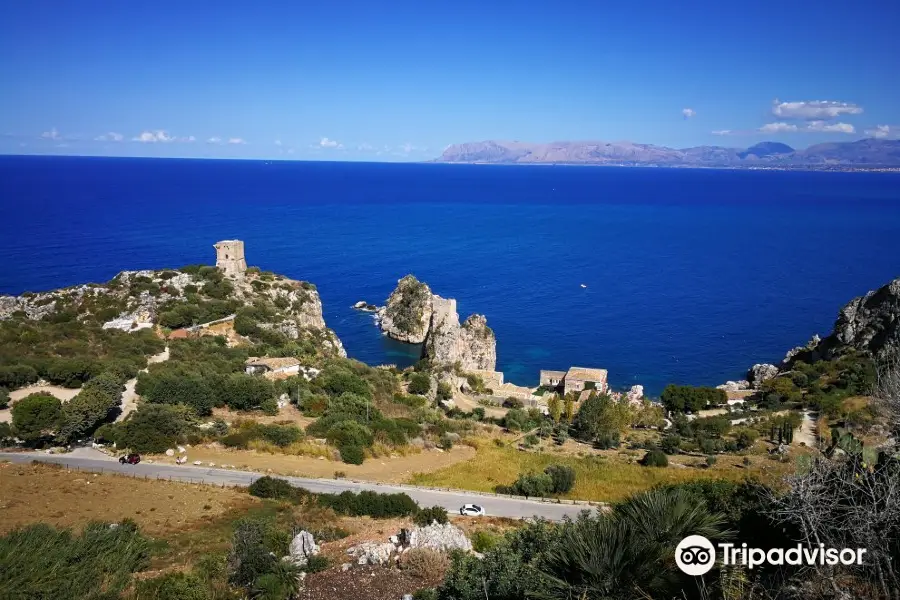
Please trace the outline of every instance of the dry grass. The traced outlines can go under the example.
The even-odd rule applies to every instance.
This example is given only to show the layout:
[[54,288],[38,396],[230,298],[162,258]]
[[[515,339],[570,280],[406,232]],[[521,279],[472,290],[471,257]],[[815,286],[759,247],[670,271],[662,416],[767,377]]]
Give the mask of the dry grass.
[[[187,450],[188,462],[199,460],[204,464],[234,465],[237,469],[300,477],[331,478],[336,471],[344,471],[346,478],[391,483],[404,482],[416,473],[437,470],[475,457],[475,450],[469,446],[458,445],[448,452],[433,450],[416,452],[411,449],[404,457],[395,448],[392,455],[385,450],[381,456],[367,459],[362,465],[353,465],[331,460],[331,451],[327,446],[306,442],[300,442],[287,448],[288,452],[297,447],[298,455],[285,454],[282,449],[270,454],[268,447],[262,446],[263,451],[226,449],[217,444],[193,446]],[[160,464],[174,464],[175,458],[162,455],[147,456]],[[309,452],[314,456],[300,454]]]
[[435,577],[443,578],[450,566],[450,559],[446,554],[427,548],[418,548],[410,550],[402,555],[400,566],[411,574],[421,579],[429,579]]
[[779,482],[784,475],[792,471],[792,465],[778,462],[765,457],[751,457],[750,467],[743,466],[743,457],[722,455],[712,468],[705,468],[705,458],[680,456],[672,458],[668,468],[648,468],[635,463],[644,451],[609,452],[602,454],[595,454],[582,458],[546,452],[530,452],[520,451],[507,445],[499,446],[491,442],[481,440],[474,458],[431,473],[417,473],[408,480],[411,484],[492,492],[497,485],[510,485],[519,474],[531,471],[543,471],[548,465],[556,463],[572,466],[576,473],[575,489],[563,497],[597,501],[616,501],[659,484],[677,483],[705,478],[716,478],[739,481],[751,476],[773,483]]
[[202,528],[222,515],[235,511],[244,511],[258,504],[258,500],[236,489],[163,481],[149,481],[108,474],[93,474],[44,465],[0,463],[0,532],[5,532],[23,525],[40,521],[63,527],[80,527],[92,520],[115,522],[125,518],[134,519],[148,535],[165,537],[177,532]]

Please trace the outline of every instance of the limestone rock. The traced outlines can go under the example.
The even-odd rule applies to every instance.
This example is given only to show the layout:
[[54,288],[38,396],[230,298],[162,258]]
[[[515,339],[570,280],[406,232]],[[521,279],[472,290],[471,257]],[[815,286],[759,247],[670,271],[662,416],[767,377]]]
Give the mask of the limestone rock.
[[432,300],[433,312],[430,330],[425,344],[424,355],[435,364],[446,365],[454,365],[458,363],[463,371],[494,371],[496,366],[496,340],[493,332],[487,325],[484,315],[472,315],[460,326],[455,299],[445,299],[435,295]]
[[626,396],[629,402],[633,404],[637,404],[641,403],[644,397],[644,389],[642,385],[633,385],[627,393]]
[[751,368],[748,377],[749,381],[754,389],[759,389],[763,382],[773,378],[779,373],[778,367],[773,364],[754,364]]
[[472,551],[472,544],[461,529],[449,523],[443,525],[435,523],[431,525],[422,527],[415,527],[408,532],[408,545],[409,549],[422,548],[427,548],[441,552],[448,552],[452,550]]
[[420,282],[412,275],[407,275],[398,281],[398,285],[388,298],[384,310],[380,312],[380,326],[383,332],[393,339],[403,342],[416,344],[424,342],[432,319],[432,294],[428,285]]
[[750,383],[746,380],[740,380],[738,381],[729,381],[716,387],[727,392],[731,392],[742,391],[750,389]]
[[348,549],[347,554],[356,557],[358,565],[385,565],[389,563],[393,554],[396,550],[395,545],[389,542],[382,543],[370,542],[364,542]]
[[307,531],[303,530],[294,537],[289,546],[289,555],[282,560],[290,562],[296,566],[303,567],[307,565],[310,557],[318,554],[320,550],[319,546],[315,543],[313,535]]
[[175,450],[170,448],[165,451],[165,455],[169,457],[171,457],[175,455]]

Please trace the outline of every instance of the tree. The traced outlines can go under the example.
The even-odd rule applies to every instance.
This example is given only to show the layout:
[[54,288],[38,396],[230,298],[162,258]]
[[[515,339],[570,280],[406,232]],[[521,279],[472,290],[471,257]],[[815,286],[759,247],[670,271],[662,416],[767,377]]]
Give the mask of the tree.
[[43,393],[36,393],[25,397],[14,404],[12,408],[12,426],[16,436],[27,442],[33,443],[53,433],[55,429],[59,426],[62,414],[62,405],[60,400],[49,394]]
[[724,390],[707,387],[699,387],[668,384],[661,395],[661,400],[666,409],[672,412],[696,412],[703,409],[709,405],[718,405],[727,403],[727,395]]
[[803,396],[801,391],[789,377],[776,377],[765,381],[760,385],[760,389],[763,399],[763,403],[769,407],[776,407],[785,403],[796,403],[801,401]]
[[144,404],[121,425],[121,431],[116,437],[117,445],[126,447],[138,452],[151,453],[160,453],[175,446],[180,440],[191,428],[194,414],[189,407],[164,405]]
[[564,404],[564,415],[567,423],[571,424],[574,420],[576,412],[575,404],[574,399],[570,396],[566,396]]
[[218,401],[226,405],[233,410],[249,410],[261,408],[268,400],[272,400],[275,396],[275,388],[269,380],[242,373],[233,373],[223,380],[221,387],[218,391]]
[[664,453],[658,450],[651,450],[646,453],[640,461],[640,465],[651,467],[668,467],[668,458]]
[[413,373],[410,378],[408,389],[409,394],[426,395],[431,390],[431,377],[426,373]]
[[627,401],[615,402],[607,395],[592,395],[583,402],[576,415],[573,425],[574,435],[585,441],[591,441],[601,436],[616,437],[630,426],[632,414]]
[[0,387],[0,409],[6,409],[9,404],[9,391],[4,387]]
[[568,492],[574,487],[575,481],[575,472],[570,466],[555,464],[549,466],[545,469],[545,473],[551,477],[552,483],[552,491],[557,494],[563,494]]
[[529,423],[527,414],[523,410],[514,408],[509,410],[504,418],[504,426],[511,431],[521,431],[525,429]]
[[554,423],[559,423],[562,417],[563,405],[558,395],[552,394],[548,402],[548,410],[551,417]]

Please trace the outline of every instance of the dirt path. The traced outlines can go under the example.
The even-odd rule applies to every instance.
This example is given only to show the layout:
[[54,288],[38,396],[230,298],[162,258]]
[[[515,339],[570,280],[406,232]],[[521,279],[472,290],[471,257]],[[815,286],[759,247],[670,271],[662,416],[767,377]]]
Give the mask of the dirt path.
[[[122,396],[121,407],[121,412],[114,422],[121,422],[132,412],[137,408],[137,401],[138,397],[135,391],[137,377],[127,381],[125,385],[125,389]],[[149,358],[147,364],[153,364],[163,362],[170,358],[168,345],[162,352]],[[147,372],[146,368],[140,372]]]
[[794,443],[798,444],[802,442],[807,446],[812,448],[816,448],[816,420],[810,411],[804,410],[803,413],[803,419],[801,425],[797,430],[793,439]]
[[466,412],[470,412],[477,407],[483,408],[486,416],[497,418],[503,418],[508,410],[499,408],[493,408],[480,405],[473,398],[461,393],[456,393],[453,397],[453,401],[458,408]]

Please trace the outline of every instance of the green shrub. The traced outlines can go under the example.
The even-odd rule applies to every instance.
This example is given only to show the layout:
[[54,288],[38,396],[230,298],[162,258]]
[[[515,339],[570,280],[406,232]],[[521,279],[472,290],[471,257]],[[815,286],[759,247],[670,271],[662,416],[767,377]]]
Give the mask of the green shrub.
[[330,562],[328,558],[322,555],[309,556],[307,565],[302,569],[308,573],[317,573],[325,570],[330,566]]
[[665,434],[659,444],[661,451],[668,455],[673,455],[678,453],[681,443],[681,437],[676,434]]
[[439,597],[437,589],[433,588],[425,588],[418,590],[412,594],[414,600],[438,600]]
[[262,498],[270,498],[290,500],[297,500],[307,495],[306,490],[292,486],[287,480],[267,476],[263,476],[253,481],[249,487],[249,493],[254,496]]
[[438,445],[442,450],[448,451],[453,448],[453,443],[452,439],[449,434],[444,434],[440,439]]
[[11,444],[14,438],[13,430],[9,423],[4,422],[0,422],[0,446]]
[[39,375],[36,369],[29,365],[13,365],[11,366],[0,366],[0,387],[15,389],[34,383],[39,379]]
[[207,584],[195,575],[181,572],[174,572],[150,579],[140,581],[136,587],[134,600],[209,600],[211,596]]
[[429,375],[425,373],[413,373],[410,378],[408,389],[408,393],[416,395],[425,395],[431,390],[431,379]]
[[348,444],[338,446],[338,448],[343,462],[349,464],[362,465],[365,459],[365,451],[361,446]]
[[668,458],[663,452],[656,450],[651,450],[646,453],[640,462],[641,465],[651,467],[668,467]]
[[125,447],[141,453],[160,453],[175,446],[191,429],[194,416],[191,409],[183,406],[173,406],[150,404],[144,404],[136,411],[121,425],[115,441],[120,448]]
[[340,514],[351,516],[370,516],[374,518],[390,518],[414,515],[419,511],[418,505],[407,495],[402,493],[390,494],[380,494],[369,491],[363,491],[357,494],[348,491],[337,494],[320,494],[318,498],[321,505],[331,508]]
[[246,587],[253,585],[258,578],[273,571],[278,561],[266,545],[267,530],[265,524],[258,521],[245,520],[239,522],[232,537],[232,548],[227,559],[229,579],[230,584]]
[[12,427],[18,437],[27,442],[36,442],[42,438],[49,436],[60,425],[62,414],[62,405],[60,400],[49,394],[43,393],[33,393],[15,403],[11,409],[12,417]]
[[443,507],[437,506],[433,506],[433,507],[421,509],[415,515],[413,519],[416,525],[423,526],[431,525],[435,521],[440,524],[446,524],[448,521],[448,513]]
[[[151,543],[140,534],[136,525],[126,520],[111,528],[108,523],[90,523],[78,534],[68,530],[59,530],[45,524],[36,524],[9,532],[0,538],[0,596],[13,599],[94,600],[118,598],[131,583],[132,574],[147,567],[151,554]],[[103,594],[98,593],[102,584]]]
[[398,393],[393,396],[394,402],[400,404],[414,408],[420,408],[425,406],[428,401],[425,397],[418,395],[407,395]]
[[4,409],[8,408],[9,404],[9,392],[5,387],[0,387],[0,409]]
[[552,483],[552,491],[556,494],[563,494],[568,492],[574,487],[575,481],[575,472],[573,468],[565,465],[554,464],[549,466],[545,469],[545,473],[551,477]]
[[294,425],[283,425],[272,424],[268,425],[262,425],[258,427],[262,438],[280,447],[286,447],[302,439],[304,434],[301,429]]
[[355,421],[348,420],[336,424],[329,429],[326,435],[326,438],[330,444],[340,447],[347,446],[369,447],[373,444],[374,440],[372,433],[369,429]]
[[707,467],[711,467],[714,466],[717,461],[717,457],[713,455],[708,455],[705,462]]
[[493,549],[500,542],[501,537],[488,530],[479,530],[472,534],[471,539],[473,550],[480,553],[484,553]]

